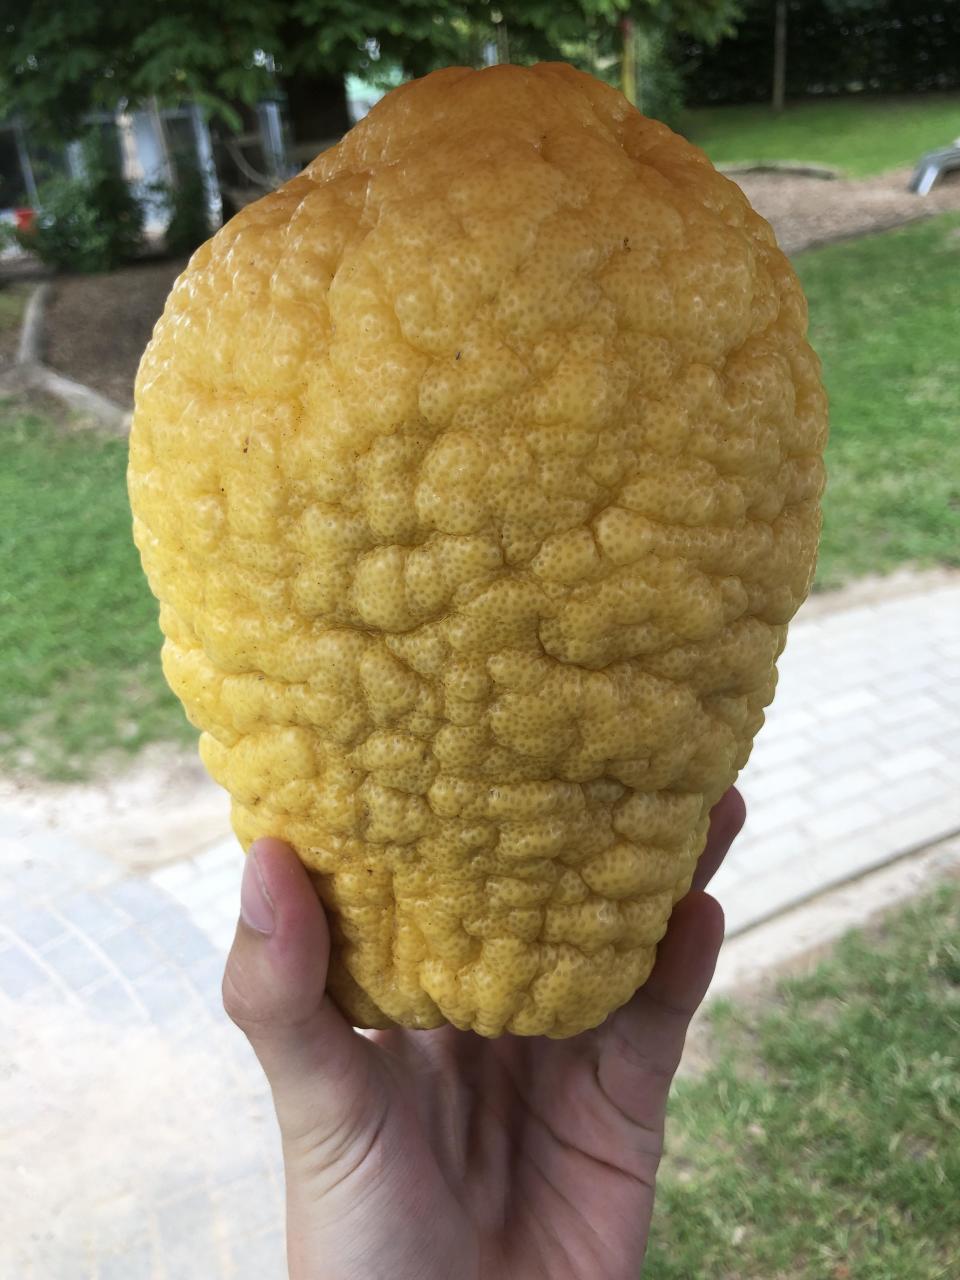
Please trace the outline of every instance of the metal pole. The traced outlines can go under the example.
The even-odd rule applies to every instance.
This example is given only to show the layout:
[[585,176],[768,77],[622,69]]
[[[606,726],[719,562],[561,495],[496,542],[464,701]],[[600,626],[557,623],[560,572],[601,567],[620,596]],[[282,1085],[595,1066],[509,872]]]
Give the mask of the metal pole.
[[778,113],[784,111],[785,101],[786,73],[787,15],[787,0],[776,0],[775,13],[774,50],[772,103],[773,110]]
[[38,204],[38,191],[26,142],[25,134],[22,123],[17,118],[13,123],[13,134],[24,183],[29,202],[35,208]]
[[636,53],[634,35],[634,25],[631,18],[626,17],[621,20],[622,52],[621,79],[621,90],[631,105],[637,106]]

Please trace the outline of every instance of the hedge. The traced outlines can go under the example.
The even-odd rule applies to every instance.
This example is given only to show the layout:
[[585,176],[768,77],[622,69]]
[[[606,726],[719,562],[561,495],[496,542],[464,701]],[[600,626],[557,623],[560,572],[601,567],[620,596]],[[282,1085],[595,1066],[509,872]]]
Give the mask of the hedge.
[[[788,0],[786,79],[787,96],[795,98],[861,92],[903,94],[960,89],[960,2],[951,0]],[[680,37],[672,53],[684,76],[686,99],[690,105],[749,103],[771,98],[775,0],[748,0],[736,34],[711,48]]]

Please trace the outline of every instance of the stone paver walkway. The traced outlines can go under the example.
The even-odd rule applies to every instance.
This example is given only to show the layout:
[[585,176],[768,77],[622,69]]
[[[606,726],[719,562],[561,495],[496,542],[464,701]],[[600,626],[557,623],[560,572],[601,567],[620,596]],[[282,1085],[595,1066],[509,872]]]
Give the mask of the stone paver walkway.
[[[226,831],[200,851],[152,871],[134,872],[61,832],[27,830],[23,808],[0,806],[0,1182],[0,1275],[35,1280],[278,1280],[284,1275],[279,1151],[269,1094],[246,1043],[221,1012],[219,982],[236,917],[242,855]],[[750,809],[749,824],[714,884],[734,934],[827,887],[960,830],[960,790],[956,781],[960,735],[960,574],[937,573],[898,591],[889,585],[841,610],[815,597],[792,629],[775,704],[740,782]]]
[[727,914],[728,933],[734,934],[806,898],[908,852],[960,831],[960,575],[944,578],[936,589],[897,596],[818,616],[817,603],[794,624],[781,662],[778,693],[739,784],[748,803],[748,823],[713,886]]
[[280,1156],[269,1092],[247,1046],[222,1012],[219,990],[224,955],[192,921],[183,906],[146,878],[124,875],[101,855],[61,835],[10,835],[0,822],[0,1205],[0,1276],[25,1280],[281,1280],[285,1277]]

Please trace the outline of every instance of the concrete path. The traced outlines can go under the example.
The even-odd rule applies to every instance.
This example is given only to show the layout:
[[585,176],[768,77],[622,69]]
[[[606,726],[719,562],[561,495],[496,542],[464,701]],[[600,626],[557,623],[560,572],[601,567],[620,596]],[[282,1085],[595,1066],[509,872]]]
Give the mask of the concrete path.
[[[154,870],[131,871],[101,849],[56,830],[38,831],[23,804],[0,803],[0,1179],[0,1275],[34,1280],[281,1280],[284,1273],[279,1152],[268,1092],[246,1044],[221,1012],[218,984],[236,916],[241,856],[225,830],[193,852]],[[749,825],[714,885],[738,942],[738,982],[764,965],[765,946],[750,946],[758,922],[960,829],[960,792],[956,780],[960,734],[960,574],[937,572],[914,578],[904,576],[809,602],[792,631],[775,705],[740,783],[750,807]],[[223,814],[223,796],[211,792],[211,814]]]

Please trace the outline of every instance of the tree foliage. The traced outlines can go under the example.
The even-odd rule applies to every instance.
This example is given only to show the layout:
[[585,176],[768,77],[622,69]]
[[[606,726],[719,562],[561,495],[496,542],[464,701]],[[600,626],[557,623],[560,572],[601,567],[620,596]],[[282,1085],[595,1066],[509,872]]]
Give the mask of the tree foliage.
[[566,57],[565,51],[583,50],[592,57],[616,57],[618,19],[629,13],[641,28],[656,32],[683,30],[707,46],[730,29],[739,8],[738,0],[514,0],[499,10],[487,0],[233,0],[227,8],[216,0],[112,0],[108,6],[81,0],[0,0],[0,110],[17,111],[36,129],[62,137],[74,133],[84,112],[156,95],[165,101],[192,97],[237,126],[239,104],[252,104],[287,81],[338,77],[347,72],[368,73],[376,59],[415,75],[445,64],[481,61],[484,44],[505,27],[511,61]]

